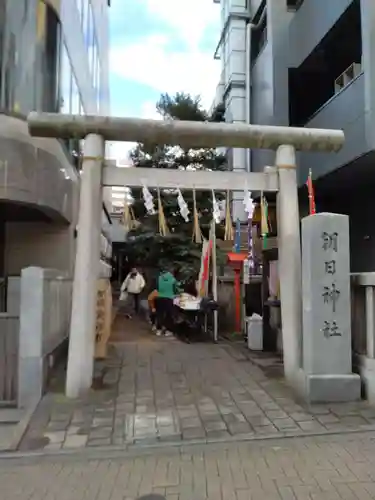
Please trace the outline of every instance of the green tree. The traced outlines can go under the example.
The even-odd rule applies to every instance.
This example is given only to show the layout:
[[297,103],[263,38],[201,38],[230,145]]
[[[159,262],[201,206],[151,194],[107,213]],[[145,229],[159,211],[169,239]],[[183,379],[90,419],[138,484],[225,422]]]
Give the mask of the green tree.
[[[137,219],[142,225],[130,234],[128,252],[134,261],[144,262],[148,264],[162,265],[166,262],[172,262],[176,264],[185,278],[191,277],[198,270],[200,263],[200,248],[192,242],[193,224],[193,194],[191,190],[181,192],[190,210],[189,223],[185,222],[179,212],[176,192],[169,190],[162,190],[161,195],[163,208],[170,236],[162,238],[158,235],[158,215],[147,215],[143,202],[141,189],[133,190],[134,203],[133,208]],[[131,158],[135,167],[178,169],[194,168],[196,170],[227,170],[227,164],[225,155],[219,154],[215,148],[201,149],[184,148],[179,146],[164,144],[143,143],[137,145],[131,153]],[[183,93],[177,93],[176,95],[162,94],[156,105],[156,110],[164,120],[213,121],[223,121],[223,111],[221,107],[216,108],[211,116],[202,106],[200,98]],[[212,217],[212,195],[206,191],[196,191],[196,201],[202,233],[207,237]],[[157,197],[156,192],[150,189],[154,196],[155,206],[157,208]],[[216,198],[221,200],[223,193],[216,193]],[[220,236],[220,228],[217,235]]]

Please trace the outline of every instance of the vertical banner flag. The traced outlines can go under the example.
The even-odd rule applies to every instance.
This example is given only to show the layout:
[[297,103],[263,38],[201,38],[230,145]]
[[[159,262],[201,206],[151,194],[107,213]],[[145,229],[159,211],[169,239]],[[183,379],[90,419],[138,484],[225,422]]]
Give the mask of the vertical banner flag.
[[231,214],[230,201],[230,196],[229,191],[227,191],[225,203],[225,228],[224,241],[232,241],[233,239],[233,227]]
[[310,169],[309,171],[308,178],[306,183],[308,191],[309,205],[309,215],[313,215],[316,214],[315,198],[313,182],[312,181],[312,170]]
[[157,191],[158,203],[158,214],[159,230],[159,234],[162,236],[167,236],[169,233],[165,216],[163,208],[160,190],[159,187]]
[[263,241],[263,248],[266,249],[267,247],[267,238],[269,233],[268,218],[268,205],[267,201],[263,195],[263,193],[262,192],[261,199],[261,234]]
[[209,240],[204,240],[202,248],[202,257],[200,274],[199,279],[199,295],[202,297],[207,294],[209,274],[210,267],[210,263],[212,248],[213,237],[211,228],[209,236]]
[[236,225],[235,239],[234,246],[234,250],[237,254],[238,253],[240,252],[241,242],[241,233],[240,220],[238,219],[237,218]]
[[193,190],[193,233],[192,240],[196,243],[202,243],[202,235],[199,222],[199,217],[197,208],[196,197],[196,193],[194,188]]
[[245,190],[243,204],[244,202],[245,210],[248,215],[248,225],[247,229],[248,233],[248,251],[249,271],[251,275],[255,267],[254,258],[253,238],[252,235],[252,223],[255,206],[252,197],[250,190]]

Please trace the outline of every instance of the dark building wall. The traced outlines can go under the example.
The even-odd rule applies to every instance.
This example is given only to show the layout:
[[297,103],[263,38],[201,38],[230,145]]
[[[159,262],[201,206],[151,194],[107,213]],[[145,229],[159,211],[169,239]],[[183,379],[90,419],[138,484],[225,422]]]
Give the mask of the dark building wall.
[[340,196],[323,199],[316,205],[319,212],[324,211],[349,215],[350,227],[351,272],[369,272],[375,270],[375,204],[374,187],[373,189],[365,190],[349,193],[344,196]]
[[[362,72],[340,92],[329,97],[300,125],[316,128],[336,128],[344,130],[346,138],[344,148],[337,154],[302,153],[298,155],[300,186],[305,182],[310,167],[315,178],[324,176],[350,163],[355,159],[375,149],[375,33],[372,28],[375,22],[375,2],[371,0],[304,0],[298,11],[294,13],[288,12],[284,0],[267,0],[267,42],[253,65],[251,74],[252,86],[251,114],[253,124],[286,125],[290,124],[290,112],[291,98],[295,97],[295,89],[291,88],[291,72],[298,70],[302,64],[305,78],[296,82],[299,89],[306,89],[302,102],[309,102],[314,92],[322,86],[318,83],[328,78],[333,89],[335,80],[346,67],[355,62],[361,64]],[[253,150],[252,155],[252,166],[255,171],[263,170],[265,164],[273,164],[274,155],[266,151]],[[338,68],[323,67],[331,64],[339,59]],[[358,38],[361,46],[351,54],[349,49],[358,45]],[[340,28],[346,36],[333,32]],[[348,61],[344,60],[346,53]],[[327,44],[331,44],[328,51]]]
[[289,26],[288,35],[289,54],[288,63],[290,67],[298,67],[308,56],[321,41],[326,34],[333,26],[351,3],[354,0],[304,0],[299,10],[294,14]]
[[[4,271],[5,245],[5,224],[4,219],[3,221],[0,214],[0,277],[4,276]],[[0,210],[1,212],[1,208],[0,206]]]
[[[350,231],[350,258],[351,272],[355,273],[364,272],[371,272],[375,271],[375,185],[366,189],[360,191],[356,190],[352,192],[341,192],[336,195],[327,195],[319,196],[319,189],[315,190],[318,195],[316,198],[316,208],[318,213],[325,212],[344,214],[349,216]],[[301,218],[307,216],[309,208],[307,189],[301,188],[299,194],[299,205]]]

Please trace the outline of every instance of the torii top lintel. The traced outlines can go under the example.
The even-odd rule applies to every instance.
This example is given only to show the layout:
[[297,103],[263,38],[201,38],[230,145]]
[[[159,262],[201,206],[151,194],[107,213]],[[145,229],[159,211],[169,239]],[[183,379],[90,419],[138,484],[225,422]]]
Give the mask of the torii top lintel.
[[196,148],[222,147],[268,149],[275,150],[282,145],[293,145],[296,150],[307,151],[319,151],[332,152],[340,150],[344,142],[344,134],[342,130],[337,130],[257,125],[250,125],[239,123],[220,123],[162,120],[156,120],[85,115],[86,116],[31,112],[28,117],[28,123],[30,134],[38,137],[83,139],[90,134],[97,134],[110,141],[147,142],[159,144],[168,144]]

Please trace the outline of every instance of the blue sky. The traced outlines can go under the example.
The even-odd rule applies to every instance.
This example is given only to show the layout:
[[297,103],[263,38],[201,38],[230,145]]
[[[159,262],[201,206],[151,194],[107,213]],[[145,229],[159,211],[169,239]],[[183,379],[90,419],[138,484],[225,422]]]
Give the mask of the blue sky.
[[[148,118],[157,118],[155,104],[162,92],[172,93],[183,91],[196,95],[201,95],[203,104],[208,108],[212,102],[219,79],[220,63],[213,60],[213,55],[219,36],[220,5],[214,4],[212,0],[112,0],[110,11],[110,65],[111,111],[114,116],[134,116]],[[111,157],[126,158],[129,146],[117,143],[111,147]]]

